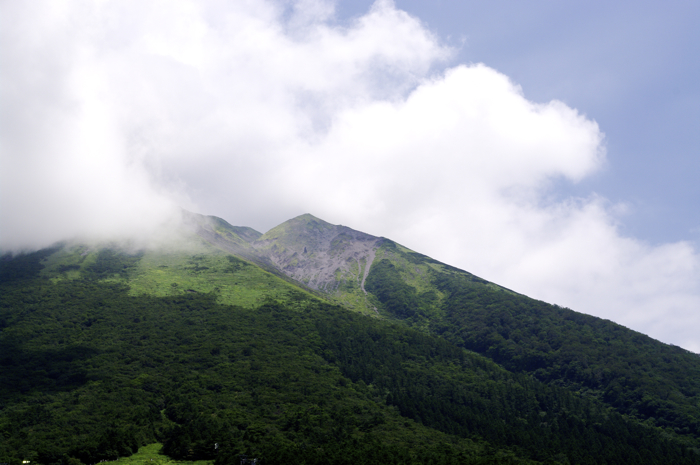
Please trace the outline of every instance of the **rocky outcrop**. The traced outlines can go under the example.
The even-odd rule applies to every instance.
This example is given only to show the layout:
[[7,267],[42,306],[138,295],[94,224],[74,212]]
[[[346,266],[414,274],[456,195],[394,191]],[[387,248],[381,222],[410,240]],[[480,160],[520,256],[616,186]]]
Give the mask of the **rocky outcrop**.
[[341,286],[363,288],[364,282],[374,258],[376,249],[383,239],[340,225],[333,225],[307,214],[288,221],[273,229],[251,243],[258,255],[265,257],[288,276],[316,290],[331,293]]

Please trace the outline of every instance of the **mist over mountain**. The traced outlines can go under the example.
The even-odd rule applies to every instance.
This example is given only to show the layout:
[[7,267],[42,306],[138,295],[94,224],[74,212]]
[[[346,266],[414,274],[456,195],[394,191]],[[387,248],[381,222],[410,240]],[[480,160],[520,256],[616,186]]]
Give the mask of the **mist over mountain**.
[[537,298],[620,322],[669,343],[699,351],[700,260],[692,235],[674,242],[654,243],[626,234],[625,220],[634,213],[634,199],[608,199],[585,183],[620,169],[605,142],[616,138],[589,113],[559,100],[532,98],[533,91],[490,63],[456,62],[463,49],[390,1],[376,1],[358,16],[339,18],[334,2],[258,0],[246,3],[179,0],[167,10],[156,2],[5,2],[0,6],[3,77],[0,134],[0,249],[34,250],[68,238],[103,240],[148,237],[178,214],[178,207],[220,216],[265,232],[283,220],[310,210],[324,219],[382,236]]
[[[591,187],[608,174],[643,166],[641,151],[619,164],[619,137],[602,118],[549,91],[529,88],[496,64],[462,59],[468,51],[392,1],[378,0],[352,17],[337,14],[345,7],[330,0],[172,1],[40,1],[0,3],[0,61],[3,70],[0,121],[0,464],[89,465],[130,455],[146,445],[173,460],[206,460],[215,465],[239,465],[243,455],[270,464],[700,463],[700,254],[692,232],[680,231],[656,243],[630,234],[626,222],[639,206],[631,193],[608,198]],[[633,84],[588,70],[590,91],[600,103],[623,91],[629,103]],[[544,73],[533,54],[518,57],[527,69]],[[688,108],[693,96],[677,96],[671,108]],[[659,116],[664,125],[686,129],[688,123]],[[619,62],[618,50],[606,43],[604,56]],[[678,175],[663,180],[680,192]],[[576,56],[561,48],[559,56],[576,63]],[[652,82],[665,66],[643,74]],[[539,31],[545,17],[532,9]],[[694,43],[679,32],[678,43]]]

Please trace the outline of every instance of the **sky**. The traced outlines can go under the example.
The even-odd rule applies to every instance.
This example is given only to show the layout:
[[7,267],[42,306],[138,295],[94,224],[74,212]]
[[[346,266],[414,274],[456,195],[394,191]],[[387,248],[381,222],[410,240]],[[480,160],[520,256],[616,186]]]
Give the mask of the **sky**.
[[696,214],[700,187],[700,45],[699,2],[629,2],[403,1],[143,0],[0,1],[0,250],[32,250],[68,238],[105,239],[154,236],[170,226],[180,207],[264,231],[307,211],[324,220],[395,240],[410,248],[527,295],[619,323],[668,343],[700,353],[700,220]]

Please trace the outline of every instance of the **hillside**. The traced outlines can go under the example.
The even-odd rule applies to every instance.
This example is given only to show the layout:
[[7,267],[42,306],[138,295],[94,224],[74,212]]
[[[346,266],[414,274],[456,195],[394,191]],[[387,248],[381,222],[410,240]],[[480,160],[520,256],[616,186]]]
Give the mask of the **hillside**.
[[304,215],[262,234],[215,218],[186,213],[186,226],[179,241],[157,249],[137,250],[115,245],[60,244],[51,249],[0,259],[0,461],[85,464],[132,454],[139,446],[162,441],[165,453],[176,459],[212,459],[218,464],[237,464],[239,453],[277,463],[700,463],[698,432],[698,357],[608,322],[530,299],[412,251],[390,241]]
[[[408,249],[386,238],[366,239],[361,233],[328,224],[310,215],[303,215],[273,229],[275,241],[267,240],[268,249],[280,243],[287,251],[293,243],[297,248],[306,247],[307,254],[330,254],[334,243],[343,244],[344,250],[355,250],[372,245],[364,254],[355,253],[349,263],[370,263],[370,271],[363,276],[362,292],[367,292],[367,299],[359,301],[375,308],[384,317],[445,338],[459,346],[484,355],[513,372],[525,372],[540,380],[601,401],[623,413],[651,425],[663,427],[670,434],[679,435],[696,445],[700,439],[700,355],[666,344],[612,322],[532,299]],[[360,282],[341,268],[335,281],[327,282],[324,288],[328,296],[350,308],[348,295],[359,294]],[[320,267],[333,267],[333,261],[302,262],[292,271],[298,276],[315,274]],[[363,238],[358,246],[352,243],[353,233]],[[324,241],[317,240],[314,235],[324,236]],[[280,268],[293,276],[288,268]]]

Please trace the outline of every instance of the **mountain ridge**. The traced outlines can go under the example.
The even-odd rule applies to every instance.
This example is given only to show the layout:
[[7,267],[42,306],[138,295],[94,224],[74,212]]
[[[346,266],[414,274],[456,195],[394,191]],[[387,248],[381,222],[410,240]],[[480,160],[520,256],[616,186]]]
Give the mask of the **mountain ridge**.
[[[264,454],[270,463],[289,463],[294,454],[306,454],[309,463],[343,463],[339,455],[308,455],[305,443],[327,450],[330,431],[349,431],[338,449],[349,455],[354,440],[366,451],[379,451],[392,442],[402,445],[392,453],[402,461],[385,458],[370,463],[415,463],[428,449],[444,463],[592,463],[604,460],[614,463],[700,463],[700,356],[662,343],[611,322],[538,301],[411,250],[391,240],[325,222],[307,213],[291,219],[263,234],[251,228],[234,226],[222,219],[184,211],[180,243],[142,251],[106,245],[63,244],[45,251],[0,259],[0,435],[9,439],[3,453],[43,458],[38,463],[66,464],[70,456],[89,463],[112,455],[117,440],[124,441],[117,456],[151,440],[165,441],[164,452],[181,459],[216,458],[218,465],[237,464],[234,451]],[[116,415],[114,430],[101,429],[63,401],[64,391],[110,405],[127,391],[139,409]],[[48,445],[34,456],[22,438],[29,437],[37,444],[48,444],[56,421],[70,418],[86,431],[53,451]],[[353,403],[350,427],[326,410],[336,403]],[[284,366],[299,366],[312,386]],[[226,454],[209,450],[208,442],[225,444]],[[417,431],[428,440],[420,446],[410,446]],[[483,442],[498,450],[501,458],[493,460]],[[452,452],[434,447],[435,441],[448,441]],[[142,438],[128,439],[130,427]]]
[[[386,238],[379,238],[342,226],[332,225],[307,214],[288,221],[273,229],[266,243],[267,251],[280,244],[277,256],[289,259],[307,246],[307,255],[322,249],[331,251],[332,236],[339,238],[338,243],[352,250],[348,245],[354,240],[369,247],[360,250],[368,264],[360,287],[357,271],[338,267],[332,279],[316,289],[348,308],[400,322],[428,333],[441,335],[460,346],[486,355],[513,370],[523,370],[547,382],[560,383],[599,399],[627,414],[686,432],[700,439],[700,412],[696,404],[700,406],[700,355],[660,342],[615,323],[535,300],[406,248]],[[301,272],[280,259],[277,266],[293,279],[316,274],[320,266],[338,263],[306,261],[308,268]],[[644,378],[643,373],[661,370],[666,373],[674,373],[674,363],[685,367],[696,381],[689,384],[679,375],[673,381],[663,374],[665,380]],[[641,352],[622,350],[625,344],[641,344],[664,355],[644,361]],[[639,353],[632,368],[623,368],[617,360],[631,353]],[[644,390],[663,392],[664,400],[652,402],[644,400]],[[569,336],[562,337],[547,336],[543,341],[541,334],[543,327],[547,331]],[[506,310],[487,311],[494,304]],[[358,234],[361,240],[355,239],[347,231]],[[358,256],[340,255],[356,261]],[[585,330],[587,335],[581,336],[578,328]],[[595,331],[604,331],[601,336],[595,336]],[[476,330],[475,321],[482,325]]]

